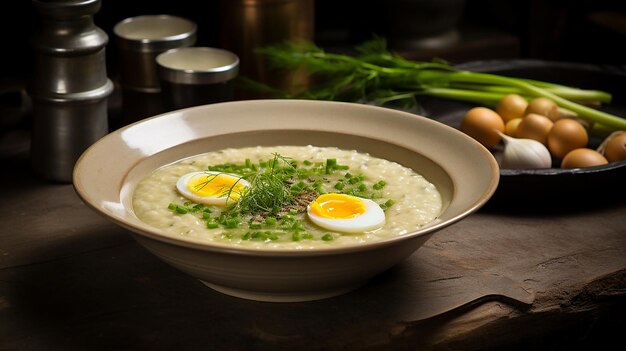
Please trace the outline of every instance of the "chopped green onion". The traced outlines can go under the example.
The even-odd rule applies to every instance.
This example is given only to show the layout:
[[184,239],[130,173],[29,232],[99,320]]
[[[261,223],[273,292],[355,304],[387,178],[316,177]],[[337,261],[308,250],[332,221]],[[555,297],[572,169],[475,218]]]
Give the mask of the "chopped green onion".
[[223,224],[226,228],[237,228],[240,224],[240,219],[238,218],[229,218],[225,220]]
[[381,180],[379,181],[373,185],[373,189],[378,190],[382,189],[387,183],[383,180]]
[[394,200],[390,199],[389,199],[384,203],[379,206],[384,210],[388,209],[390,207],[395,203]]
[[320,238],[324,241],[330,241],[334,240],[334,238],[332,234],[328,233],[324,235]]

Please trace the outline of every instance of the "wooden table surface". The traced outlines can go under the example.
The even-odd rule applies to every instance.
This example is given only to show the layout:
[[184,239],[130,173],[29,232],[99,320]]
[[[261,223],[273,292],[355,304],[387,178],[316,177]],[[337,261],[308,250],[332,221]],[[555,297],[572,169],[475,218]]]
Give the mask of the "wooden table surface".
[[52,184],[33,176],[30,170],[27,153],[19,152],[3,158],[0,187],[0,350],[118,350],[122,349],[179,350],[213,349],[218,350],[439,350],[592,349],[602,341],[619,341],[626,324],[626,203],[623,198],[591,203],[584,202],[552,209],[530,206],[522,207],[489,204],[478,212],[434,235],[427,243],[406,260],[355,291],[335,298],[303,303],[271,303],[250,301],[223,295],[160,261],[133,240],[129,233],[87,208],[78,198],[71,184]]

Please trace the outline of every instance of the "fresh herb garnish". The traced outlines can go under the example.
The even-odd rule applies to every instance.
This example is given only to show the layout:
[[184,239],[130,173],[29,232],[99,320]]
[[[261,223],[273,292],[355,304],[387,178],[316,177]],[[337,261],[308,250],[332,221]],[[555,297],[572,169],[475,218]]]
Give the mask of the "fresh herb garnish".
[[[205,221],[208,229],[225,228],[231,229],[223,234],[224,238],[233,239],[271,241],[287,238],[293,241],[312,239],[327,241],[335,240],[335,236],[329,233],[315,235],[309,232],[300,214],[306,211],[307,205],[318,196],[330,190],[366,198],[379,199],[381,195],[380,191],[387,183],[382,180],[367,186],[364,174],[354,175],[348,172],[348,166],[339,164],[336,159],[328,159],[324,162],[305,160],[300,163],[275,152],[269,160],[260,160],[255,163],[248,159],[242,164],[228,163],[209,166],[209,171],[238,175],[249,182],[250,186],[240,194],[239,201],[226,207],[208,206],[187,201],[182,204],[169,204],[168,208],[175,213],[181,215],[190,213]],[[339,172],[334,178],[340,179],[334,185],[327,182],[327,177]],[[392,199],[380,204],[384,210],[393,204]],[[225,196],[228,196],[233,189],[225,189]],[[214,178],[207,178],[208,183]]]
[[[295,168],[291,160],[275,153],[273,159],[268,163],[268,167],[257,172],[251,176],[249,181],[251,185],[249,189],[244,193],[240,199],[229,211],[247,214],[268,214],[275,215],[279,213],[282,207],[292,203],[294,196],[291,191],[289,184],[295,173]],[[245,168],[250,168],[247,164]]]

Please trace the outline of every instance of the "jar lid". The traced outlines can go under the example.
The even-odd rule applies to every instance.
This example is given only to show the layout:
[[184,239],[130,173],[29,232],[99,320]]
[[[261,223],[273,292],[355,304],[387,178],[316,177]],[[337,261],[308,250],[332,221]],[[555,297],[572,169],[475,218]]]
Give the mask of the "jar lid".
[[129,50],[143,52],[161,52],[178,47],[195,45],[197,28],[195,23],[187,19],[175,16],[167,15],[143,15],[140,16],[128,18],[116,24],[113,30],[116,36],[117,41],[120,47]]
[[239,69],[239,60],[238,56],[231,52],[223,49],[204,47],[185,47],[183,48],[172,49],[160,54],[156,58],[158,71],[160,78],[171,83],[188,84],[208,84],[225,82],[236,77]]

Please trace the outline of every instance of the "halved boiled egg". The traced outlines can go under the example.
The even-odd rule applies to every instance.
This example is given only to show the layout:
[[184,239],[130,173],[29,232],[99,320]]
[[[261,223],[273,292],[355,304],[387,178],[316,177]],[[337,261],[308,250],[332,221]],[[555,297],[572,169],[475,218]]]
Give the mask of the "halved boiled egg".
[[242,195],[250,185],[247,181],[238,176],[228,174],[219,172],[205,171],[199,171],[186,174],[179,178],[176,184],[178,191],[186,198],[195,202],[210,205],[224,205],[238,201]]
[[385,216],[381,207],[374,201],[349,195],[336,193],[329,193],[321,195],[308,205],[307,212],[309,219],[314,223],[326,229],[342,232],[346,232],[350,233],[370,231],[382,227],[385,223]]

